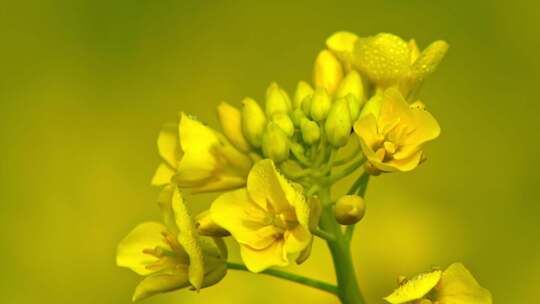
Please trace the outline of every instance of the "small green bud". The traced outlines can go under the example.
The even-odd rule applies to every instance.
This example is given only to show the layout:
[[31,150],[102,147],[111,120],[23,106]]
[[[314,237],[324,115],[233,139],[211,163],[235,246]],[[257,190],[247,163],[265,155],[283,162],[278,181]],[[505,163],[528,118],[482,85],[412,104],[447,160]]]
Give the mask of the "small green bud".
[[242,102],[243,106],[242,113],[242,127],[243,133],[246,138],[251,145],[255,147],[261,147],[262,138],[267,122],[266,117],[262,109],[256,101],[250,98],[245,98]]
[[290,117],[285,113],[277,113],[272,116],[272,121],[276,123],[289,137],[293,136],[295,128],[293,123]]
[[339,98],[344,97],[351,94],[355,97],[362,103],[364,100],[364,90],[362,81],[361,77],[359,73],[353,70],[347,74],[347,75],[340,84],[336,92],[335,98]]
[[195,227],[200,235],[206,236],[217,237],[225,237],[231,235],[228,231],[218,225],[212,220],[210,211],[206,210],[195,217]]
[[316,121],[323,121],[327,116],[329,111],[332,104],[330,97],[325,89],[319,86],[315,91],[312,98],[311,105],[310,113],[312,118]]
[[307,119],[303,119],[301,123],[301,127],[302,135],[304,142],[309,143],[307,144],[312,144],[316,142],[320,139],[320,130],[319,125],[315,122],[311,121]]
[[289,156],[290,145],[289,140],[285,132],[274,122],[270,122],[267,126],[265,131],[263,135],[262,142],[263,154],[267,157],[273,160],[277,163],[287,160]]
[[351,115],[348,101],[344,97],[336,101],[333,105],[331,109],[327,119],[325,123],[325,131],[329,142],[335,147],[340,147],[345,146],[351,134],[352,122]]
[[301,107],[303,101],[307,96],[312,95],[314,91],[312,87],[307,83],[303,81],[300,81],[297,86],[293,102],[293,105],[294,109]]
[[311,113],[311,109],[313,97],[313,95],[307,95],[302,102],[301,108],[305,115],[305,116],[310,117]]
[[292,119],[293,123],[296,127],[300,127],[303,119],[306,119],[306,115],[305,114],[301,108],[298,108],[294,110],[292,114]]
[[280,88],[276,83],[272,83],[268,88],[266,92],[266,102],[265,107],[266,113],[270,118],[273,114],[280,113],[288,113],[291,109],[291,102],[288,96],[285,91]]
[[354,224],[358,222],[364,217],[366,209],[366,205],[364,199],[357,195],[345,195],[337,200],[335,207],[334,212],[337,222],[343,225],[350,225]]
[[352,121],[356,121],[360,114],[361,105],[361,101],[357,98],[351,94],[349,94],[344,98],[346,99],[348,103]]

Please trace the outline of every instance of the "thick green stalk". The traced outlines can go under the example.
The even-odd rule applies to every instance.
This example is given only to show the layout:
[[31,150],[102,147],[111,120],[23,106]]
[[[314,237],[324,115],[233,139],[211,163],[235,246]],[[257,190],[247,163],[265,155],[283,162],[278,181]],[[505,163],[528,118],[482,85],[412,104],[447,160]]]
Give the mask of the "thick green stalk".
[[343,304],[364,304],[365,302],[362,296],[357,282],[356,275],[351,256],[348,241],[342,232],[340,226],[336,221],[333,214],[331,203],[330,191],[329,187],[324,187],[319,192],[322,203],[325,207],[321,216],[320,225],[322,229],[336,236],[335,240],[328,240],[327,244],[331,254],[333,261],[336,275],[338,291],[338,296]]

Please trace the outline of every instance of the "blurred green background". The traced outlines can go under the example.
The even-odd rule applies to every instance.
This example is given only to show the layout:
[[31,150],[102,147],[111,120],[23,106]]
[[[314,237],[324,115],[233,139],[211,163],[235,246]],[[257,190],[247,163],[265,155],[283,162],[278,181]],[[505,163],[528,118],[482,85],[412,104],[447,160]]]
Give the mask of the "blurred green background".
[[[422,1],[418,0],[273,2],[257,1],[81,1],[4,1],[0,13],[0,139],[1,259],[0,303],[128,303],[139,276],[114,265],[116,243],[140,221],[160,218],[155,201],[158,190],[148,184],[159,161],[154,141],[162,123],[175,120],[179,109],[193,114],[217,127],[214,106],[223,99],[236,104],[246,95],[260,100],[267,85],[273,80],[292,91],[299,79],[311,80],[311,65],[329,33],[345,29],[365,36],[385,31],[416,39],[422,48],[435,39],[446,39],[452,48],[437,73],[427,81],[421,96],[444,129],[441,138],[429,146],[428,162],[412,173],[387,175],[374,179],[368,192],[368,213],[357,232],[354,245],[354,257],[362,288],[371,303],[382,303],[381,298],[394,288],[397,275],[409,275],[455,261],[463,261],[483,285],[492,291],[496,303],[536,303],[540,280],[539,203],[539,86],[540,5],[530,0],[499,1]],[[267,277],[231,272],[221,284],[196,294],[185,290],[149,299],[145,303],[337,303],[334,298],[320,292]],[[290,268],[329,281],[334,278],[326,248],[319,242],[312,258],[303,266]],[[190,199],[198,211],[207,205],[212,195]]]

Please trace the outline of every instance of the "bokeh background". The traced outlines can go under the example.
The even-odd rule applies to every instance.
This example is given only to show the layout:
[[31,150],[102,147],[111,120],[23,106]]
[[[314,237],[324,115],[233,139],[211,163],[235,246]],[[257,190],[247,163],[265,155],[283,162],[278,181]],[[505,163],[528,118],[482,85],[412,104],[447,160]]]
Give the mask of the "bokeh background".
[[[343,29],[366,35],[385,31],[416,39],[423,48],[434,39],[446,39],[452,47],[437,73],[428,80],[421,95],[444,129],[441,137],[429,147],[429,161],[412,173],[387,175],[374,179],[367,194],[369,211],[354,239],[354,257],[361,286],[370,303],[382,303],[381,297],[391,291],[399,274],[410,275],[440,265],[462,260],[483,285],[491,290],[497,303],[536,303],[540,280],[539,203],[539,87],[540,6],[532,0],[496,1],[305,1],[178,1],[26,0],[3,2],[0,12],[0,268],[0,303],[128,303],[139,276],[114,266],[115,244],[138,222],[160,218],[155,202],[158,190],[148,184],[159,161],[154,141],[162,123],[175,120],[179,109],[193,114],[217,127],[214,107],[221,99],[237,104],[245,95],[261,99],[266,86],[273,80],[292,91],[299,79],[310,80],[312,62],[329,34]],[[149,299],[145,303],[337,303],[334,298],[320,292],[267,277],[231,272],[221,284],[197,293],[182,291]],[[289,269],[330,281],[334,278],[326,248],[319,242],[312,258],[303,266]],[[206,207],[212,196],[190,198],[196,211]]]

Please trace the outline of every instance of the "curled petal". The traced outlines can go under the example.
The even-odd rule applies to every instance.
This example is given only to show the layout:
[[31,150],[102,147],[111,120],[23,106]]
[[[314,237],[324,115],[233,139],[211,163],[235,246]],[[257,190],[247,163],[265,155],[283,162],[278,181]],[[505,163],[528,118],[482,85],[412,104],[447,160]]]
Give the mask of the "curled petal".
[[163,240],[162,232],[167,231],[166,227],[159,223],[155,222],[145,222],[135,227],[118,245],[117,252],[116,262],[118,266],[130,268],[135,272],[141,275],[147,275],[155,272],[145,267],[158,261],[158,258],[148,254],[143,253],[143,250],[148,249],[153,249],[159,246],[170,250],[170,248]]
[[288,261],[286,253],[284,250],[284,241],[276,241],[266,248],[260,250],[256,250],[246,245],[240,244],[241,256],[247,268],[252,272],[258,273],[270,267],[275,266],[284,266],[288,265]]
[[181,270],[180,269],[173,272],[159,273],[151,275],[147,277],[140,282],[136,288],[132,298],[133,302],[144,299],[157,294],[176,290],[190,286],[188,279],[187,269]]

